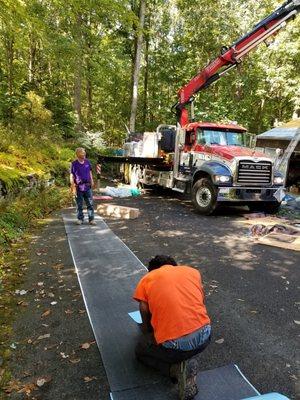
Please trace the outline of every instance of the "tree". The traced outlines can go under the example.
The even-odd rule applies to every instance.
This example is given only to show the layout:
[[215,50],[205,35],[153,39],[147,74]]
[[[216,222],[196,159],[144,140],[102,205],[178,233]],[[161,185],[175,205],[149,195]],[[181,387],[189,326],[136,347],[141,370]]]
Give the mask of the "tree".
[[138,87],[140,72],[141,59],[142,55],[143,33],[145,16],[146,2],[145,0],[140,0],[139,21],[139,25],[137,30],[136,43],[136,47],[134,64],[133,73],[133,80],[132,95],[131,110],[129,128],[131,132],[135,132],[135,125],[137,109],[138,95]]

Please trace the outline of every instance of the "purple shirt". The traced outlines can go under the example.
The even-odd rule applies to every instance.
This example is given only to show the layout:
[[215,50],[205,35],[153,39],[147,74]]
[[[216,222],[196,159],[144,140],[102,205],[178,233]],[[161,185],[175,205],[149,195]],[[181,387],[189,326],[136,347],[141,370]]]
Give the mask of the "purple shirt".
[[91,187],[91,178],[90,173],[92,169],[89,159],[85,159],[83,163],[81,163],[77,160],[73,161],[71,165],[71,173],[74,177],[74,181],[78,189],[78,190],[83,192],[89,190]]

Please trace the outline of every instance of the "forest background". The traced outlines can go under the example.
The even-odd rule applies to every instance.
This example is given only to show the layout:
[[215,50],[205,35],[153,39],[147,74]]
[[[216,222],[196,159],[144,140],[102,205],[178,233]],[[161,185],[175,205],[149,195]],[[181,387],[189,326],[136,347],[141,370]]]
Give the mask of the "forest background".
[[[100,134],[105,144],[109,146],[120,145],[129,125],[133,70],[137,37],[139,33],[139,0],[67,0],[0,0],[0,101],[1,147],[5,151],[11,143],[53,143],[61,138],[65,141],[76,136],[76,132],[92,132]],[[146,0],[146,7],[136,126],[136,131],[153,130],[159,123],[174,123],[175,118],[170,109],[175,102],[177,90],[219,53],[222,45],[230,45],[243,34],[249,31],[255,23],[275,9],[282,2],[271,0],[219,0]],[[279,122],[285,121],[300,113],[300,32],[299,19],[286,26],[269,47],[262,45],[245,59],[239,68],[199,95],[196,104],[196,120],[235,120],[248,128],[250,132],[259,133]]]
[[[177,101],[177,90],[210,61],[219,55],[222,46],[231,44],[283,2],[272,0],[109,0],[0,0],[0,197],[28,184],[28,176],[55,177],[57,182],[66,175],[75,146],[83,145],[92,151],[93,147],[118,147],[122,145],[130,124],[132,94],[137,50],[140,44],[141,58],[135,131],[152,131],[159,123],[175,124],[175,118],[170,107]],[[259,133],[279,123],[300,115],[300,27],[299,18],[284,28],[268,47],[262,45],[247,57],[237,69],[197,96],[195,111],[196,120],[236,121],[253,133]],[[144,22],[141,29],[141,8]]]

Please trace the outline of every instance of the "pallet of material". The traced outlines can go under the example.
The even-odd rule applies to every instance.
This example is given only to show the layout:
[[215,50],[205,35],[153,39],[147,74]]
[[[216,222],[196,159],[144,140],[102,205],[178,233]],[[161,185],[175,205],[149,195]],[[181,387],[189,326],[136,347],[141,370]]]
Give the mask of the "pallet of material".
[[290,235],[281,233],[273,233],[273,232],[265,236],[258,238],[257,241],[260,245],[261,244],[282,248],[290,250],[299,251],[300,251],[300,231],[299,229],[299,234],[294,235]]
[[99,204],[97,207],[97,213],[102,216],[104,217],[108,217],[122,219],[133,219],[138,218],[140,214],[140,210],[136,208],[129,207],[103,203],[104,204]]

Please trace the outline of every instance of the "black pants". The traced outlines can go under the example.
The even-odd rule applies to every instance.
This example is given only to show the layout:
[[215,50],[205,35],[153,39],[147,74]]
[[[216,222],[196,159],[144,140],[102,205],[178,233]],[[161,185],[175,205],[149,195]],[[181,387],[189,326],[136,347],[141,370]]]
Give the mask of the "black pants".
[[157,370],[165,376],[170,377],[170,366],[173,364],[179,363],[188,359],[202,352],[207,346],[210,342],[210,338],[201,346],[198,349],[190,351],[183,351],[175,349],[170,349],[166,348],[161,345],[157,345],[152,334],[148,334],[146,335],[142,335],[137,344],[135,350],[136,356],[138,360],[144,364]]

